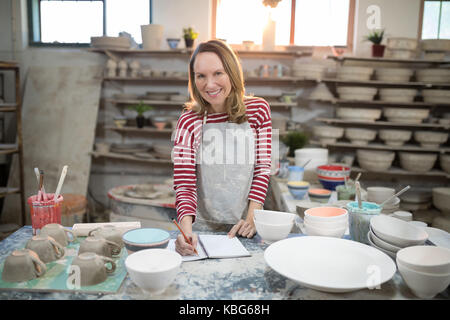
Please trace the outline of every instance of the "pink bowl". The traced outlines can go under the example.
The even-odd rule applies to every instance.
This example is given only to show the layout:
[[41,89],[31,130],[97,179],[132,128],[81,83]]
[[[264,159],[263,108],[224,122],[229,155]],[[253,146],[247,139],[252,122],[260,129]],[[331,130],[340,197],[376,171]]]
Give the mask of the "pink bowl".
[[314,207],[316,208],[312,208],[305,210],[304,214],[306,219],[313,221],[336,221],[348,219],[348,212],[346,209],[334,207]]

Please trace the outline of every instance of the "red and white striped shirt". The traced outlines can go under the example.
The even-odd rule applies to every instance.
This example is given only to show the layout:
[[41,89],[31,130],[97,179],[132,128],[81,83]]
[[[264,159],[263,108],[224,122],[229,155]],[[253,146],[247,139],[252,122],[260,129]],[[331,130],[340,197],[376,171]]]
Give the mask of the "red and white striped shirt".
[[[197,202],[197,191],[196,184],[197,180],[196,169],[196,155],[201,140],[203,116],[191,111],[182,114],[178,120],[175,134],[173,154],[174,168],[174,188],[176,195],[176,202],[177,220],[180,221],[187,215],[192,215],[195,221]],[[265,200],[269,181],[271,162],[271,154],[272,132],[270,106],[264,99],[253,97],[245,100],[247,120],[254,133],[256,154],[255,159],[255,164],[252,183],[248,198],[250,200],[263,204]],[[228,115],[225,113],[215,113],[213,114],[208,114],[206,123],[219,123],[228,121]]]

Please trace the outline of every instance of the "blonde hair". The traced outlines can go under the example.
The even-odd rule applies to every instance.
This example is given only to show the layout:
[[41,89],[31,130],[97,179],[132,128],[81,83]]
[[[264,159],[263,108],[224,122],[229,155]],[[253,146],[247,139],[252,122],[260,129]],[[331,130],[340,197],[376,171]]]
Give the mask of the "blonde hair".
[[225,102],[225,108],[231,122],[240,123],[247,121],[246,112],[246,107],[244,103],[245,96],[244,95],[245,90],[244,85],[244,81],[242,69],[239,59],[229,45],[222,41],[218,40],[208,40],[210,41],[200,43],[192,54],[189,65],[189,89],[191,100],[185,104],[186,110],[191,110],[199,114],[204,114],[207,108],[210,104],[203,98],[195,84],[195,74],[193,68],[197,55],[202,52],[212,52],[216,54],[222,62],[224,69],[230,80],[231,86],[231,91]]

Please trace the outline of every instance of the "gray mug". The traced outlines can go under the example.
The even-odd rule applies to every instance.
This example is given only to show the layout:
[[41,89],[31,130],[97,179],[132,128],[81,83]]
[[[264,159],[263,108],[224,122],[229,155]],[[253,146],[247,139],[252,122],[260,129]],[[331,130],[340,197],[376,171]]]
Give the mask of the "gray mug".
[[34,236],[26,243],[26,248],[34,251],[44,263],[46,263],[57,260],[63,257],[65,252],[64,248],[50,236],[44,236],[40,235],[38,236]]
[[78,253],[92,252],[97,254],[101,256],[109,257],[110,258],[120,255],[121,249],[119,245],[114,242],[107,240],[103,238],[92,236],[88,236],[80,245]]
[[[86,252],[82,253],[75,258],[72,263],[71,270],[74,271],[75,269],[75,276],[79,275],[80,285],[83,286],[89,286],[97,284],[102,282],[107,279],[107,275],[114,272],[116,268],[115,262],[110,258],[103,256],[98,255],[92,252]],[[108,263],[112,265],[108,269]]]
[[44,263],[40,260],[38,256],[34,251],[27,249],[22,249],[20,250],[14,250],[5,260],[4,266],[2,274],[2,280],[6,282],[19,282],[28,281],[44,275],[46,271],[46,267]]

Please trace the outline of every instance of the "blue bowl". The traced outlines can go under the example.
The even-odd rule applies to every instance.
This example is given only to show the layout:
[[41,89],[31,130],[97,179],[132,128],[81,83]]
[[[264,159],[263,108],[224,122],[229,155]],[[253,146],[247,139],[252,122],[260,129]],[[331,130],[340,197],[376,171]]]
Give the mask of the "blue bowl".
[[304,188],[296,188],[290,187],[288,184],[288,188],[292,196],[297,200],[301,200],[304,198],[308,191],[308,187]]
[[179,45],[180,39],[178,38],[167,38],[168,46],[169,44],[170,49],[174,49],[173,50],[177,49],[178,43]]
[[166,231],[161,229],[151,228],[140,228],[131,230],[123,234],[122,239],[129,254],[137,251],[146,249],[163,248],[167,248],[170,238],[170,234]]
[[335,191],[337,186],[340,185],[344,185],[345,183],[345,181],[344,180],[340,181],[327,180],[323,179],[319,179],[319,181],[325,189],[333,191]]

